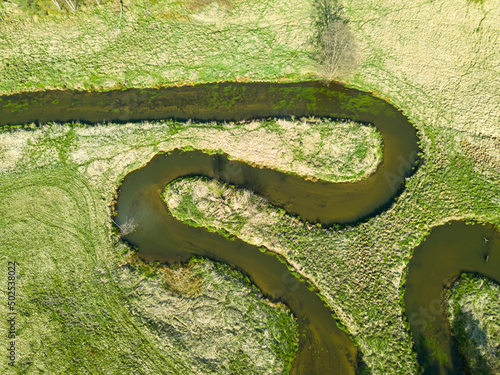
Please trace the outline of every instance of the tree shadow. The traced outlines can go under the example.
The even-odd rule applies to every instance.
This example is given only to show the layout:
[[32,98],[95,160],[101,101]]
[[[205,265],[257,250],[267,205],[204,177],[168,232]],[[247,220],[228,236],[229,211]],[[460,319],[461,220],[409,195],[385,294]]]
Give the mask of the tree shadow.
[[[484,375],[494,375],[500,373],[500,367],[495,366],[494,368],[490,367],[485,355],[480,350],[481,347],[488,347],[488,338],[486,333],[481,327],[478,320],[474,318],[471,312],[466,312],[460,311],[460,315],[454,322],[451,327],[457,341],[460,354],[464,363],[468,368],[470,373]],[[493,356],[499,357],[499,352],[494,353],[489,352]],[[491,350],[496,351],[493,347]]]

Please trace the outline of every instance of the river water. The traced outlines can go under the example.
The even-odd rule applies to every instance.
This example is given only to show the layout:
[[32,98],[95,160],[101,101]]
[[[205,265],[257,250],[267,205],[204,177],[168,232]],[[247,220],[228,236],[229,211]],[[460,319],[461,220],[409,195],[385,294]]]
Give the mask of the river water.
[[[138,247],[140,255],[147,260],[169,262],[185,261],[192,255],[203,256],[226,263],[248,275],[267,297],[284,302],[289,306],[297,318],[301,332],[298,353],[292,367],[292,374],[354,374],[357,367],[357,350],[347,335],[337,327],[337,323],[319,297],[291,274],[286,265],[276,257],[237,239],[230,239],[180,222],[171,215],[161,195],[169,182],[184,176],[204,176],[251,189],[267,198],[270,202],[307,221],[324,225],[357,223],[388,208],[404,187],[404,178],[412,174],[420,160],[415,129],[399,111],[388,103],[363,92],[332,84],[327,86],[317,81],[286,84],[262,83],[226,83],[174,88],[94,92],[53,91],[0,97],[0,126],[13,124],[76,121],[92,123],[108,121],[119,122],[173,118],[181,120],[226,121],[268,117],[309,116],[350,119],[375,126],[383,137],[383,158],[375,173],[364,180],[353,183],[314,182],[266,168],[257,168],[242,162],[230,160],[223,154],[210,155],[199,151],[183,152],[179,150],[157,155],[144,167],[127,175],[119,189],[116,221],[120,225],[133,217],[138,225],[137,230],[124,239]],[[410,262],[404,301],[419,361],[429,373],[459,373],[463,368],[440,304],[443,287],[463,271],[481,272],[498,281],[498,234],[490,227],[466,226],[462,223],[454,223],[450,226],[436,228],[424,243],[416,249]]]

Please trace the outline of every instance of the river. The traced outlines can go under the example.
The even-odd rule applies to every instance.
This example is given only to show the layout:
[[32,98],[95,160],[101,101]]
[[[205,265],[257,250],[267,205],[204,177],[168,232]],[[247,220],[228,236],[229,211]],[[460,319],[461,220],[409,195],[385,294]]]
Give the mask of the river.
[[[298,352],[292,367],[292,374],[347,374],[357,372],[357,349],[318,296],[289,272],[287,265],[274,256],[238,239],[229,239],[201,228],[192,227],[175,219],[161,197],[166,185],[177,178],[188,176],[204,176],[251,189],[267,198],[269,202],[306,221],[327,226],[334,224],[348,225],[358,223],[387,209],[404,188],[404,180],[413,173],[421,162],[416,131],[401,112],[388,103],[369,94],[337,85],[313,82],[283,84],[267,83],[227,83],[157,89],[139,89],[105,92],[54,91],[0,97],[0,126],[36,122],[121,122],[170,118],[203,121],[228,121],[268,117],[309,116],[349,119],[375,126],[383,138],[383,157],[375,172],[364,180],[346,183],[313,182],[297,176],[228,159],[228,155],[176,150],[155,156],[146,166],[127,175],[119,189],[116,220],[119,225],[134,217],[139,228],[124,238],[137,248],[145,260],[168,262],[186,261],[191,255],[203,256],[226,263],[246,274],[265,295],[288,305],[297,318],[301,332]],[[441,306],[443,289],[463,271],[482,273],[498,282],[500,235],[492,228],[455,222],[450,225],[436,228],[423,244],[416,248],[410,263],[404,297],[405,307],[420,364],[424,366],[426,373],[452,374],[465,370]]]

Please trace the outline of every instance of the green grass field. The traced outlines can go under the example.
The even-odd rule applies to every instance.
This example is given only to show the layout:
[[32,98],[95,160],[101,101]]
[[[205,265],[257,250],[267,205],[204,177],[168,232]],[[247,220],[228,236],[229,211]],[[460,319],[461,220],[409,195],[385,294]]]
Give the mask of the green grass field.
[[136,1],[124,1],[124,14],[119,28],[119,1],[104,1],[102,5],[75,12],[51,12],[47,15],[29,15],[14,3],[4,1],[0,5],[0,18],[2,25],[0,43],[0,70],[2,74],[0,93],[41,90],[49,88],[108,89],[128,87],[145,87],[234,80],[256,80],[275,81],[303,79],[313,73],[312,51],[308,39],[313,35],[309,20],[312,12],[309,1],[205,1],[206,6],[194,6],[195,1],[160,1],[140,0]]

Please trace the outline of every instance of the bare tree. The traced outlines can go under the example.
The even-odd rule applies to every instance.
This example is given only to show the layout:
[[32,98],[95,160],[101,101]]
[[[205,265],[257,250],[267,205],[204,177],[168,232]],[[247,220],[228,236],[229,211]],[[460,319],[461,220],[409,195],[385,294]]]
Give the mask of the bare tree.
[[314,36],[311,41],[316,51],[316,59],[319,64],[319,70],[320,74],[324,79],[329,80],[340,75],[344,77],[348,76],[356,67],[356,52],[357,48],[354,36],[348,26],[348,22],[343,16],[343,8],[338,0],[313,0],[314,12],[313,10],[312,18],[315,31]]
[[318,59],[320,64],[320,70],[323,77],[330,79],[334,77],[339,73],[348,73],[356,68],[356,45],[354,37],[352,33],[345,22],[340,20],[332,20],[324,30],[320,34]]
[[125,222],[120,225],[115,221],[113,219],[113,222],[117,225],[120,230],[121,234],[121,236],[125,236],[129,234],[134,232],[137,228],[137,224],[135,220],[135,218],[130,218],[130,220],[127,216]]

